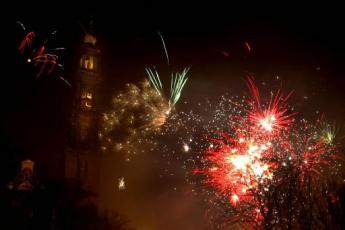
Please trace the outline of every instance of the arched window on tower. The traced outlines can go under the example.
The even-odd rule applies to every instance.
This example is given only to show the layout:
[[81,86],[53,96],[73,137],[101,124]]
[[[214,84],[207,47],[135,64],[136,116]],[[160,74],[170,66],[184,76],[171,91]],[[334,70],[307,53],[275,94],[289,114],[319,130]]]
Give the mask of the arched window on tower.
[[92,107],[92,100],[93,96],[91,91],[90,90],[86,90],[82,92],[81,97],[81,106],[87,109],[91,109]]
[[84,69],[91,70],[95,70],[95,61],[93,56],[85,55],[83,55],[80,61],[80,67]]

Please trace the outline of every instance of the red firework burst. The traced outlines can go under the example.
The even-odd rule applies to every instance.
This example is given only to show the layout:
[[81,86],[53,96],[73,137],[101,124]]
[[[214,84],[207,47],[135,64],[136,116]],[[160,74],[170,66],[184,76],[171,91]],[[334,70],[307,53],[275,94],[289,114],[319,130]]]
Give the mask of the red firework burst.
[[248,101],[251,106],[248,116],[250,120],[255,124],[254,128],[259,130],[269,135],[278,135],[280,130],[287,129],[289,125],[293,122],[293,117],[296,113],[289,113],[286,103],[292,93],[291,92],[284,96],[280,89],[274,94],[272,94],[270,100],[266,103],[262,103],[259,90],[254,81],[253,78],[248,78],[247,85],[251,95],[251,97]]
[[32,32],[27,33],[21,42],[18,48],[18,50],[19,50],[22,55],[26,49],[31,49],[32,46],[36,36],[34,32],[30,31]]
[[258,186],[266,183],[267,181],[272,179],[272,170],[275,164],[266,162],[264,159],[271,155],[272,145],[269,141],[257,141],[254,139],[241,133],[237,133],[233,138],[221,132],[222,139],[212,139],[212,141],[216,143],[217,147],[208,149],[206,156],[207,161],[211,162],[211,166],[202,171],[208,175],[207,183],[217,189],[221,193],[229,196],[229,200],[234,206],[238,203],[252,198],[252,192],[256,190]]
[[252,212],[252,219],[256,222],[264,221],[268,208],[265,202],[272,204],[272,199],[268,198],[275,194],[280,194],[278,198],[282,204],[287,197],[285,190],[270,193],[276,188],[283,188],[284,181],[288,180],[285,184],[291,184],[293,179],[286,170],[292,170],[301,180],[293,186],[304,186],[306,174],[308,174],[308,183],[316,183],[316,179],[323,174],[323,167],[331,164],[334,157],[332,145],[317,137],[317,126],[306,123],[304,119],[299,120],[296,125],[293,125],[295,113],[289,112],[287,101],[291,93],[286,96],[279,90],[267,101],[263,101],[260,96],[259,90],[252,78],[248,78],[247,85],[251,95],[250,99],[239,102],[230,102],[237,107],[235,114],[230,114],[229,130],[228,134],[222,133],[216,133],[217,138],[208,138],[212,143],[211,148],[207,149],[204,155],[205,166],[193,172],[206,175],[205,184],[213,188],[220,194],[226,197],[232,207],[242,212],[241,217]]

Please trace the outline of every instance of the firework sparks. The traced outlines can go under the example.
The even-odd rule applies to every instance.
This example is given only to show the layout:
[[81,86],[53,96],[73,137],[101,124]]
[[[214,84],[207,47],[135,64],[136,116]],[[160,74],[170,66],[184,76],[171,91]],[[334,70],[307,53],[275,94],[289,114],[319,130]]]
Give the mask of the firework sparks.
[[185,68],[181,73],[178,73],[172,74],[171,80],[170,95],[169,105],[172,109],[173,108],[180,98],[181,94],[182,91],[188,79],[187,76],[187,74],[189,70],[189,68]]
[[126,188],[125,185],[125,181],[124,177],[122,177],[118,179],[118,189],[120,190],[124,190]]
[[[237,223],[246,223],[263,225],[267,218],[267,213],[274,211],[273,223],[293,223],[292,217],[296,220],[302,216],[297,212],[283,218],[286,213],[280,213],[274,210],[285,204],[289,214],[296,210],[290,203],[304,203],[312,198],[308,195],[302,198],[292,195],[302,189],[319,196],[323,196],[319,191],[320,184],[328,170],[333,176],[339,171],[335,162],[337,150],[333,143],[335,134],[334,129],[327,125],[318,126],[308,122],[304,119],[295,119],[296,114],[288,107],[287,100],[291,94],[283,95],[280,90],[270,96],[270,100],[264,100],[261,96],[258,88],[255,84],[253,79],[249,78],[247,83],[250,93],[250,98],[233,98],[226,101],[233,106],[227,110],[227,116],[224,115],[224,109],[217,111],[227,118],[228,127],[207,129],[209,134],[201,148],[204,153],[199,167],[193,170],[195,174],[201,174],[205,175],[204,184],[208,187],[213,188],[220,197],[225,197],[230,206]],[[215,118],[213,124],[218,124],[219,118]],[[272,199],[277,199],[277,204],[272,203]]]
[[335,123],[331,124],[326,121],[323,121],[322,119],[320,126],[318,134],[320,135],[320,139],[325,143],[327,144],[331,144],[333,143],[335,138],[336,138],[337,131],[336,128]]
[[[182,91],[188,79],[187,74],[189,70],[189,68],[185,68],[182,72],[172,73],[171,77],[170,92],[170,98],[168,102],[169,104],[169,111],[173,108],[180,98],[181,96]],[[153,70],[150,68],[145,68],[147,74],[150,81],[158,94],[163,97],[163,95],[164,95],[162,82],[158,73],[156,69],[154,67]]]
[[188,152],[190,149],[190,147],[186,144],[183,145],[183,150],[184,152]]
[[244,43],[244,44],[247,50],[250,52],[252,51],[252,49],[250,45],[246,40]]
[[170,64],[169,57],[165,43],[163,37],[159,31],[158,34],[160,36],[162,43],[165,53],[165,54],[167,61],[168,66]]
[[[58,77],[61,80],[69,86],[71,86],[67,80],[60,75],[63,70],[63,66],[58,63],[58,55],[54,53],[47,53],[47,49],[46,47],[48,42],[50,38],[45,39],[43,43],[39,43],[35,42],[36,40],[36,33],[32,31],[26,33],[18,48],[19,51],[25,59],[27,63],[33,65],[37,70],[36,79],[40,78],[43,74],[48,75],[55,73]],[[26,32],[26,28],[24,26],[21,22],[17,22],[22,28]],[[65,49],[59,47],[52,50],[54,51],[60,51]],[[51,37],[55,35],[57,31],[53,31],[50,35]]]
[[272,95],[268,103],[262,103],[260,95],[259,90],[255,84],[254,80],[252,78],[248,78],[247,85],[251,94],[251,99],[249,99],[249,104],[251,105],[251,109],[249,111],[249,118],[259,127],[270,134],[279,134],[280,129],[286,129],[293,121],[292,117],[296,113],[289,113],[287,107],[286,102],[291,95],[291,92],[286,96],[283,95],[279,89],[276,93]]
[[234,206],[235,205],[239,202],[239,198],[238,195],[234,194],[231,196],[231,202]]
[[147,74],[150,81],[154,87],[157,93],[161,96],[162,96],[163,92],[162,84],[158,73],[156,69],[154,67],[154,72],[153,70],[149,68],[145,68]]
[[[102,149],[105,150],[117,151],[124,150],[129,153],[137,153],[139,146],[143,146],[144,144],[155,145],[153,137],[155,133],[159,133],[161,127],[165,122],[169,109],[168,104],[156,91],[150,84],[147,79],[138,85],[127,84],[125,90],[114,96],[113,100],[112,109],[108,112],[103,114],[103,118],[102,127],[99,133],[99,138],[102,144]],[[144,151],[142,147],[140,151]]]
[[[187,75],[189,70],[189,68],[184,68],[181,72],[171,73],[170,84],[170,94],[168,102],[169,106],[169,111],[168,109],[167,114],[169,114],[172,109],[176,104],[180,98],[181,96],[182,91],[188,79]],[[159,74],[155,67],[151,68],[147,67],[145,70],[147,74],[148,78],[155,89],[160,96],[163,97],[165,96],[162,82]],[[170,65],[170,63],[167,49],[163,37],[159,31],[158,34],[162,42],[162,43],[167,61],[167,64]]]
[[32,46],[36,36],[34,32],[30,31],[32,32],[28,32],[23,39],[20,44],[18,49],[22,55],[24,53],[26,49],[31,49]]
[[[215,149],[210,149],[207,155],[207,160],[213,163],[211,169],[206,169],[205,173],[209,174],[208,184],[215,185],[222,194],[231,194],[230,196],[236,195],[236,204],[249,197],[251,191],[257,189],[260,184],[265,184],[268,180],[272,179],[272,172],[273,164],[270,165],[263,160],[263,157],[271,151],[271,145],[268,143],[255,143],[251,138],[237,137],[242,135],[240,134],[233,137],[223,134],[223,140],[217,139],[212,140],[219,146]],[[230,200],[233,204],[234,202],[232,198]]]

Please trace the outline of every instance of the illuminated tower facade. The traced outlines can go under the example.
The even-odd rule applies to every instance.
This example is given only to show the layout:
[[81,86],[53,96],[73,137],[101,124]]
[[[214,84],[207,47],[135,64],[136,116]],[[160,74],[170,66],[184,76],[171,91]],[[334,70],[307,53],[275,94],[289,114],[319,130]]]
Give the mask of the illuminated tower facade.
[[80,62],[79,71],[77,81],[76,90],[74,122],[74,144],[78,147],[84,149],[97,149],[97,134],[98,126],[99,102],[98,97],[99,93],[98,91],[100,80],[99,67],[98,69],[100,51],[96,45],[96,38],[91,34],[85,34],[84,41]]
[[99,166],[100,158],[98,148],[98,140],[97,136],[98,132],[100,108],[99,107],[99,89],[101,78],[99,71],[99,61],[100,51],[97,46],[97,38],[90,32],[85,34],[83,41],[80,57],[79,68],[75,85],[76,88],[71,123],[71,133],[72,139],[70,148],[66,149],[65,154],[65,177],[71,181],[77,181],[83,189],[91,192],[98,193],[99,183]]

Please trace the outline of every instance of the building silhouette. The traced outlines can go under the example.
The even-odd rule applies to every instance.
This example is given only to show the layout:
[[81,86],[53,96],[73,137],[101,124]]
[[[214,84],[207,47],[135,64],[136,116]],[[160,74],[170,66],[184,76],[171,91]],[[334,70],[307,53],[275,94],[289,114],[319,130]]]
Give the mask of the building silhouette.
[[97,45],[97,41],[91,27],[84,37],[80,56],[79,67],[77,74],[76,87],[71,118],[71,142],[69,147],[65,149],[65,179],[70,182],[75,182],[85,191],[92,193],[96,196],[99,192],[99,178],[100,152],[98,146],[98,130],[100,118],[100,109],[99,94],[101,79],[99,67],[100,50]]

